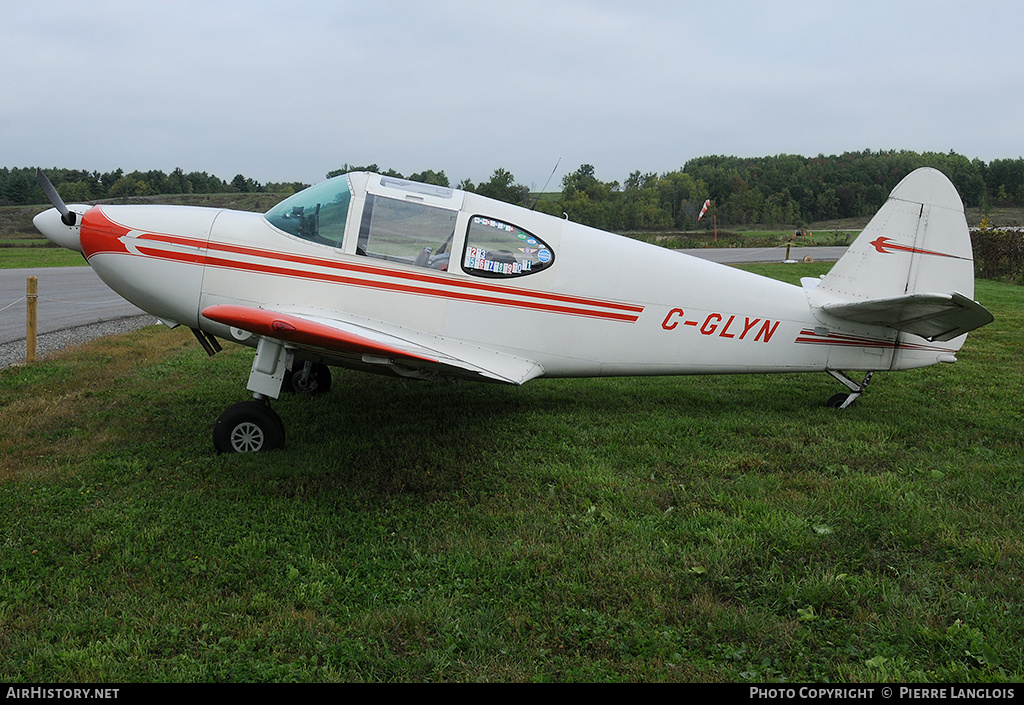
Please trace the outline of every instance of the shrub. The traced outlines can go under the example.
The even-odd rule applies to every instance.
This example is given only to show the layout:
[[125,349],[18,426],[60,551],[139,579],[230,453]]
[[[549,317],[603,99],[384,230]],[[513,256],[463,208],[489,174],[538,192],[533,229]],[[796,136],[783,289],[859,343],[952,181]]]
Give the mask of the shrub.
[[971,234],[976,276],[988,279],[1024,284],[1024,232],[991,228],[983,220],[982,227]]

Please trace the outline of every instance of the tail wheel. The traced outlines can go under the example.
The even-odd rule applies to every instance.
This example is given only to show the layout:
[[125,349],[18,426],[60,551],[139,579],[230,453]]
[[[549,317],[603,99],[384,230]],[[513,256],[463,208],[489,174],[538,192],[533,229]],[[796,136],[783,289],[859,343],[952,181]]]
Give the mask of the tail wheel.
[[828,399],[825,405],[832,408],[843,409],[850,408],[865,393],[875,371],[868,371],[860,383],[858,383],[845,374],[837,370],[827,369],[826,372],[835,379],[845,385],[850,391],[850,393],[837,393]]
[[826,407],[840,409],[850,395],[846,393],[836,393],[826,401]]
[[213,436],[214,446],[218,453],[243,453],[260,452],[277,449],[283,447],[285,438],[284,424],[276,412],[266,402],[254,401],[247,401],[231,405],[221,414],[214,425]]

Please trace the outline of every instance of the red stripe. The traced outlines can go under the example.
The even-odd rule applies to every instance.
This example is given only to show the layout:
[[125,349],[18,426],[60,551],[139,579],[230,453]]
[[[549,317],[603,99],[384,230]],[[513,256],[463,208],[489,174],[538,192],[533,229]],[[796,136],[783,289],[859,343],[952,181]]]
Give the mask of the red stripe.
[[810,330],[804,328],[795,340],[796,343],[856,347],[869,347],[901,349],[942,352],[956,352],[952,348],[898,342],[897,340],[890,341],[844,335],[836,333],[830,333],[823,337],[819,336]]
[[824,336],[820,336],[810,330],[803,329],[794,341],[797,343],[821,345],[859,347],[873,347],[886,348],[895,347],[894,341],[881,340],[851,336],[835,333],[829,333]]
[[[214,242],[168,234],[140,232],[135,247],[145,257],[288,277],[294,277],[423,296],[627,322],[636,322],[643,311],[643,306],[450,278],[418,272],[400,272],[369,264],[327,261],[306,256]],[[132,231],[125,226],[114,222],[97,208],[91,211],[102,217],[102,222],[94,223],[88,257],[100,253],[131,254],[118,239]],[[322,274],[306,270],[269,265],[247,263],[211,256],[210,250],[338,270],[342,272],[386,277],[399,282],[380,282],[339,274]],[[147,241],[198,248],[208,254],[171,252],[143,245]],[[464,293],[429,288],[416,284],[423,284],[469,290]],[[538,301],[519,301],[486,295],[490,293],[534,299]]]
[[954,258],[963,259],[954,255],[938,252],[925,250],[892,242],[890,238],[886,237],[880,237],[869,243],[880,253],[885,254],[889,254],[893,251],[899,251],[920,254],[932,255],[949,258]]
[[407,284],[379,282],[339,275],[321,274],[300,270],[287,269],[273,266],[244,263],[207,257],[206,266],[255,272],[267,274],[316,280],[361,287],[446,299],[511,307],[628,322],[636,322],[638,315],[584,309],[539,302],[521,301],[513,301],[496,297],[465,293],[440,291]]
[[368,264],[360,264],[349,262],[332,262],[295,254],[274,252],[216,242],[210,242],[209,249],[327,268],[416,281],[430,284],[513,295],[631,312],[639,314],[644,310],[644,306],[599,300],[582,297],[468,281],[416,272],[401,272]]

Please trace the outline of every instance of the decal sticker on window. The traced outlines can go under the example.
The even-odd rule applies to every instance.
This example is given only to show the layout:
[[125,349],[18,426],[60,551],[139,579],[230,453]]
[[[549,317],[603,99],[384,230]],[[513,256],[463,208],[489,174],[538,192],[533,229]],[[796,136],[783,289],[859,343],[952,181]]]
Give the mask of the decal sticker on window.
[[548,245],[531,234],[509,223],[482,216],[474,216],[470,221],[462,267],[467,273],[485,277],[514,277],[535,273],[544,269],[552,264],[554,256]]

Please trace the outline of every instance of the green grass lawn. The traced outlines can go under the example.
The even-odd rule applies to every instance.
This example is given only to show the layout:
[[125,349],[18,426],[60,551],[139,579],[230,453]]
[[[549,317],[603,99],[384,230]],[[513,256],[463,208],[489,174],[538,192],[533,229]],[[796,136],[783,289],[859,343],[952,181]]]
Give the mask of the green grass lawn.
[[[213,419],[231,402],[243,399],[252,351],[234,346],[208,359],[188,332],[155,327],[81,346],[28,367],[0,370],[0,673],[7,682],[260,681],[463,681],[998,682],[1024,679],[1024,537],[1020,517],[1024,439],[1020,355],[1024,326],[1024,288],[981,281],[976,296],[997,315],[995,323],[971,334],[957,364],[877,376],[859,405],[840,414],[823,403],[839,386],[825,375],[540,380],[518,387],[409,383],[337,370],[331,395],[313,399],[289,397],[274,403],[289,429],[286,449],[258,456],[215,456],[210,438]],[[816,264],[750,267],[791,281],[827,270]]]
[[22,246],[0,247],[0,269],[82,266],[88,265],[82,254],[65,248],[34,245],[26,245]]

